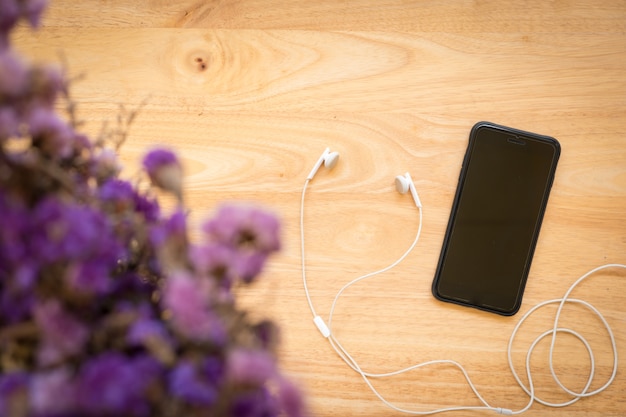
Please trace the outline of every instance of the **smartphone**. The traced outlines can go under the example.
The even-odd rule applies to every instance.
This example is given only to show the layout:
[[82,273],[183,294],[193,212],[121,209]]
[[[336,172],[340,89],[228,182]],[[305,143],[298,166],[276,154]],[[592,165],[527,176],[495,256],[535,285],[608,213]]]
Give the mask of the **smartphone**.
[[487,122],[479,122],[472,128],[438,264],[432,286],[432,293],[437,299],[504,315],[513,315],[519,310],[533,255],[560,154],[560,145],[556,139]]

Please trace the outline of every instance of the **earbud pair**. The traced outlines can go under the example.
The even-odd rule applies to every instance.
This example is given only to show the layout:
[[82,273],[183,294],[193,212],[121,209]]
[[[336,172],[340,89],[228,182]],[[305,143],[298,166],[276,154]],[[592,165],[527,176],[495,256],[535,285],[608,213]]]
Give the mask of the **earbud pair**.
[[[400,175],[395,178],[395,186],[398,192],[405,194],[410,191],[415,203],[418,208],[422,208],[422,205],[413,181],[409,173],[408,172],[403,175]],[[311,181],[323,163],[326,168],[331,169],[337,164],[339,156],[339,152],[331,152],[329,148],[326,148],[307,177],[307,181]]]

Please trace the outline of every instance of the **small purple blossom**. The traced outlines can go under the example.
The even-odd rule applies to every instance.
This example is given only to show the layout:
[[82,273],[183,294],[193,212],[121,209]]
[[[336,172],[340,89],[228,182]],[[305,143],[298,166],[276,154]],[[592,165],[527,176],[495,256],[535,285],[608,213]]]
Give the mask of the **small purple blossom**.
[[115,211],[120,211],[129,206],[132,208],[134,204],[135,190],[129,182],[117,179],[110,179],[102,184],[98,191],[98,197],[104,202],[110,203],[114,204]]
[[122,168],[115,151],[111,149],[102,149],[93,156],[90,168],[90,172],[100,184],[110,179],[116,178]]
[[134,201],[135,205],[135,211],[143,216],[148,223],[152,223],[156,222],[159,218],[161,213],[160,211],[160,207],[157,201],[146,196],[138,193],[136,193]]
[[0,107],[0,142],[1,142],[10,138],[18,135],[19,131],[20,121],[18,116],[14,109],[7,107]]
[[65,79],[61,70],[55,66],[47,65],[34,67],[30,75],[30,104],[31,108],[39,107],[51,109],[60,94],[66,91]]
[[30,113],[28,122],[29,132],[33,139],[33,143],[47,156],[53,158],[68,158],[73,148],[74,133],[70,126],[65,122],[51,110],[40,108],[36,108]]
[[134,322],[128,331],[127,338],[128,345],[135,348],[146,348],[156,359],[165,364],[175,363],[174,342],[166,327],[162,321],[152,318],[141,318]]
[[206,357],[199,366],[188,360],[181,361],[172,371],[169,377],[169,389],[173,396],[195,405],[210,406],[217,400],[223,372],[223,364],[218,358]]
[[220,208],[214,218],[205,223],[203,229],[211,241],[227,245],[240,250],[269,253],[280,249],[280,226],[276,217],[267,212],[254,207],[247,206],[225,205]]
[[252,252],[248,253],[244,252],[238,254],[234,263],[234,269],[238,277],[245,283],[251,283],[262,271],[268,257],[267,253],[259,252]]
[[234,251],[232,269],[236,276],[246,283],[252,282],[262,271],[269,254],[280,249],[280,229],[278,219],[268,212],[249,206],[226,205],[221,207],[215,217],[204,224],[203,229],[207,236],[210,243],[230,248]]
[[76,354],[81,352],[89,336],[89,332],[86,326],[65,310],[61,304],[55,300],[50,300],[36,304],[34,311],[34,317],[37,324],[42,335],[41,346],[38,357],[38,362],[44,366],[54,364]]
[[0,188],[0,221],[0,246],[4,249],[0,251],[0,270],[7,271],[12,270],[25,262],[27,257],[29,256],[28,243],[24,237],[30,235],[30,228],[31,220],[25,204],[14,196],[6,192]]
[[182,245],[186,244],[187,236],[187,228],[186,215],[182,210],[177,210],[167,219],[161,223],[153,227],[150,234],[151,242],[156,248],[167,244],[173,241],[178,245]]
[[172,193],[181,199],[182,193],[182,169],[177,157],[172,151],[161,148],[153,150],[146,154],[143,160],[143,166],[150,179],[154,185]]
[[77,387],[77,397],[82,415],[96,416],[109,415],[120,415],[137,417],[148,416],[150,410],[144,394],[149,385],[161,375],[162,368],[156,361],[148,357],[129,358],[117,353],[106,353],[90,360],[81,370],[78,376]]
[[65,277],[66,284],[75,291],[85,294],[107,294],[111,292],[113,287],[113,283],[110,274],[111,265],[97,259],[90,261],[80,262],[70,266],[67,271]]
[[38,267],[30,262],[20,262],[24,253],[19,240],[10,241],[6,245],[3,239],[8,231],[14,230],[15,224],[6,223],[6,229],[0,221],[0,247],[15,244],[19,248],[11,254],[12,251],[8,251],[3,255],[16,256],[13,260],[5,258],[0,253],[0,271],[7,275],[0,280],[0,327],[4,324],[12,324],[28,317],[35,302],[35,296],[34,292],[38,275]]
[[42,15],[47,5],[47,0],[0,0],[0,9],[3,13],[0,13],[0,51],[9,46],[9,33],[16,25],[20,18],[27,20],[31,26],[35,28],[39,26]]
[[31,376],[24,372],[11,372],[13,373],[0,374],[0,416],[10,416],[11,410],[15,408],[19,409],[27,397]]
[[278,385],[278,398],[281,405],[281,409],[284,410],[287,415],[291,417],[304,417],[306,413],[303,397],[301,392],[295,384],[286,378],[279,378]]
[[190,339],[204,341],[210,341],[217,344],[223,344],[226,336],[225,329],[220,321],[209,308],[209,295],[204,291],[199,281],[185,273],[177,273],[170,276],[165,286],[163,300],[164,306],[171,314],[177,330]]
[[165,166],[174,165],[179,165],[178,159],[175,153],[170,150],[166,149],[159,148],[151,151],[146,154],[143,160],[143,165],[147,173],[151,176],[155,174],[160,169]]
[[2,12],[0,15],[0,33],[8,34],[8,32],[17,22],[20,16],[20,9],[19,4],[17,0],[0,0],[0,9]]
[[276,375],[276,366],[274,358],[268,352],[242,348],[232,350],[227,359],[227,373],[230,380],[237,383],[250,384],[260,386]]
[[279,403],[275,397],[271,394],[267,388],[263,387],[252,391],[246,391],[240,394],[233,402],[230,413],[230,416],[235,417],[278,417],[280,413]]
[[39,27],[41,18],[44,11],[47,6],[48,0],[28,0],[22,2],[22,14],[24,17],[30,24],[34,28]]
[[[28,78],[29,74],[27,65],[14,53],[10,51],[2,51],[0,47],[0,97],[3,101],[15,98],[24,92],[28,85]],[[1,8],[3,14],[5,13],[5,9]],[[0,16],[0,26],[2,19]],[[8,1],[6,0],[0,0],[1,1]]]
[[155,338],[163,340],[168,338],[167,332],[162,322],[154,319],[141,319],[134,323],[132,327],[129,329],[128,338],[131,345],[143,344],[148,339]]
[[233,266],[235,259],[235,253],[233,249],[222,245],[210,244],[202,245],[195,245],[191,247],[189,253],[190,260],[195,270],[201,275],[212,279],[229,286],[236,274],[233,270]]
[[73,381],[71,371],[66,368],[60,368],[49,371],[45,371],[34,375],[31,382],[30,387],[29,397],[32,409],[36,415],[50,415],[54,416],[68,414],[76,409],[76,388]]
[[74,204],[66,204],[54,198],[44,199],[35,209],[32,218],[33,231],[29,244],[32,258],[38,259],[43,264],[49,264],[62,262],[73,265],[68,272],[66,278],[69,285],[80,291],[92,293],[97,292],[107,293],[110,288],[109,281],[112,267],[122,255],[122,249],[114,234],[114,230],[109,220],[99,211],[91,207]]

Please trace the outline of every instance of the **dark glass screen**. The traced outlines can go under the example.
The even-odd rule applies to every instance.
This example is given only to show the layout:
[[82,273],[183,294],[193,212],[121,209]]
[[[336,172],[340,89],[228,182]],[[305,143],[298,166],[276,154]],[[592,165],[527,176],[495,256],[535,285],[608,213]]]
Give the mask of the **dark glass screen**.
[[446,300],[470,305],[504,314],[514,314],[519,306],[535,244],[558,156],[558,145],[555,141],[515,134],[494,127],[484,126],[474,130],[469,145],[442,254],[434,287],[437,296]]

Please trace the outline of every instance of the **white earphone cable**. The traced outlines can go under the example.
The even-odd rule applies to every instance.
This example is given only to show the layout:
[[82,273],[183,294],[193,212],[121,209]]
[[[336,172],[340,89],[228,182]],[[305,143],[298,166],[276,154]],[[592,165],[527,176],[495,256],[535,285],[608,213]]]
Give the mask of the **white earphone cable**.
[[[302,273],[304,291],[316,325],[324,337],[328,339],[332,347],[343,361],[352,369],[360,375],[373,393],[387,406],[399,412],[415,415],[427,415],[449,411],[470,410],[490,410],[499,414],[516,415],[527,411],[535,401],[550,407],[562,407],[572,404],[582,398],[598,394],[606,389],[614,381],[617,371],[617,349],[614,335],[607,321],[598,310],[586,301],[570,298],[571,292],[585,279],[601,270],[611,268],[626,268],[624,264],[609,264],[598,267],[588,272],[574,282],[562,298],[542,302],[527,312],[519,321],[511,334],[507,350],[508,363],[514,377],[522,389],[529,397],[529,401],[525,407],[516,411],[509,409],[490,406],[486,400],[480,395],[464,367],[454,360],[435,360],[421,363],[387,373],[372,373],[364,371],[342,345],[332,331],[332,320],[338,300],[347,289],[361,281],[389,271],[403,261],[416,246],[421,235],[423,216],[421,205],[419,208],[419,225],[415,240],[399,259],[388,266],[374,272],[355,278],[343,286],[335,296],[330,310],[327,325],[314,309],[306,278],[304,223],[304,206],[306,191],[311,178],[307,178],[302,191],[300,217]],[[483,406],[460,406],[443,408],[425,411],[411,410],[399,407],[387,400],[373,385],[369,378],[383,378],[396,376],[420,368],[438,364],[452,365],[460,370],[469,386]],[[559,327],[559,322],[565,303],[579,304],[585,306],[601,320],[611,341],[613,353],[613,371],[606,383],[596,390],[588,392],[595,375],[595,360],[593,352],[587,340],[574,330]],[[558,333],[568,333],[580,340],[587,350],[590,360],[590,372],[587,383],[581,392],[575,392],[565,387],[556,374],[553,363],[554,349]],[[526,356],[526,376],[528,380],[528,387],[523,383],[514,368],[512,356],[512,345],[522,324],[537,310],[547,305],[559,303],[555,316],[553,328],[539,335],[530,346]],[[536,397],[530,365],[531,356],[538,342],[551,335],[549,364],[552,377],[560,388],[574,398],[561,403],[552,403]]]
[[304,233],[304,205],[306,190],[311,179],[307,179],[304,184],[302,192],[301,200],[300,221],[301,243],[301,255],[302,277],[304,289],[307,301],[314,318],[318,316],[317,315],[312,302],[307,283],[306,276],[305,250]]

